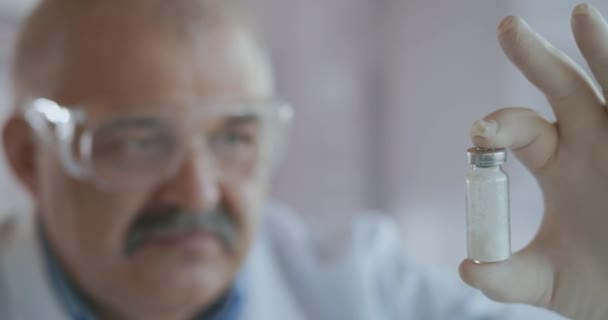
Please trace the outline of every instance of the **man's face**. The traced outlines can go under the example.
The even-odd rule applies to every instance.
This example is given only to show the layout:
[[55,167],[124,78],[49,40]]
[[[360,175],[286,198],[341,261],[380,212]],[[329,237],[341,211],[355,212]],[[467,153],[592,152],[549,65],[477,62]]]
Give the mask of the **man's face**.
[[[38,176],[35,194],[43,222],[54,249],[78,285],[102,307],[117,306],[154,310],[160,312],[184,305],[210,303],[229,287],[244,260],[253,236],[266,190],[266,179],[260,175],[251,175],[242,179],[225,179],[207,164],[204,150],[186,152],[171,175],[161,181],[136,188],[102,188],[91,180],[75,179],[66,173],[54,147],[40,144],[37,162]],[[102,119],[112,114],[146,111],[171,114],[177,119],[198,119],[189,116],[193,105],[175,103],[176,99],[225,97],[249,101],[269,98],[272,93],[269,75],[249,33],[241,28],[229,26],[203,30],[194,39],[174,37],[169,32],[150,28],[149,23],[135,17],[111,16],[101,8],[91,12],[77,21],[70,36],[65,77],[55,95],[47,97],[65,106],[80,105],[91,118]],[[228,216],[235,233],[234,242],[228,246],[213,234],[202,232],[165,235],[161,232],[147,238],[129,253],[125,251],[126,243],[138,223],[150,216],[167,214],[167,207],[193,214],[205,214],[219,210]],[[219,122],[200,126],[220,126]]]

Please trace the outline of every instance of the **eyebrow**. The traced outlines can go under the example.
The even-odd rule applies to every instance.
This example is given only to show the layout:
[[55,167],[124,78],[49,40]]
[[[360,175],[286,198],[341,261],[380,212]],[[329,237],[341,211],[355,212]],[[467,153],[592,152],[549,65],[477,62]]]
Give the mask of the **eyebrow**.
[[251,124],[258,124],[262,121],[259,119],[262,118],[258,115],[252,114],[244,114],[242,115],[232,116],[227,119],[223,126],[227,127],[231,127],[244,125]]
[[146,128],[155,127],[161,127],[162,123],[160,120],[153,117],[129,117],[123,118],[116,119],[105,124],[97,128],[102,130],[102,132],[111,131],[128,127]]
[[[116,119],[99,127],[98,126],[99,133],[105,133],[123,129],[124,128],[139,128],[143,129],[148,128],[152,129],[164,127],[162,120],[152,116],[147,116],[143,117],[129,117]],[[249,125],[258,127],[261,122],[261,116],[253,113],[246,113],[239,115],[233,115],[228,117],[221,122],[217,128],[230,129]]]

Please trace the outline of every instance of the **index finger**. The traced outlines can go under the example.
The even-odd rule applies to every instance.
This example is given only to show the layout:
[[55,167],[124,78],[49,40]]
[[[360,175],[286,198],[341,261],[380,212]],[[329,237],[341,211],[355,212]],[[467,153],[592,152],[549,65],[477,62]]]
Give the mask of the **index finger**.
[[581,4],[575,8],[572,18],[572,27],[576,42],[581,52],[587,61],[590,68],[596,79],[603,90],[605,98],[608,98],[608,24],[599,11],[593,6],[586,4]]
[[499,39],[504,52],[530,82],[543,92],[551,104],[560,126],[560,130],[567,136],[571,134],[583,134],[593,132],[590,127],[599,128],[605,116],[602,104],[602,100],[594,88],[592,82],[583,70],[567,56],[531,29],[520,17],[507,17],[502,22],[499,28]]

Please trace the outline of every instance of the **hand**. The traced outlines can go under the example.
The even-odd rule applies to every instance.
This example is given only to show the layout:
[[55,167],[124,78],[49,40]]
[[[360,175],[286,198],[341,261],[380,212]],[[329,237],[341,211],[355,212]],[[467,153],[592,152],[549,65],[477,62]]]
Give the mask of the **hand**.
[[532,242],[506,262],[479,264],[466,260],[461,264],[460,271],[463,280],[497,301],[531,304],[553,310],[565,316],[580,320],[608,319],[608,112],[606,104],[608,97],[608,25],[597,10],[589,5],[583,4],[576,7],[572,16],[572,28],[578,46],[603,91],[603,95],[580,67],[536,33],[519,17],[506,17],[499,27],[499,40],[506,55],[535,86],[545,94],[556,116],[557,123],[549,122],[530,109],[514,108],[500,110],[475,123],[473,130],[475,145],[482,148],[509,148],[535,176],[543,192],[545,207],[544,217],[540,228]]

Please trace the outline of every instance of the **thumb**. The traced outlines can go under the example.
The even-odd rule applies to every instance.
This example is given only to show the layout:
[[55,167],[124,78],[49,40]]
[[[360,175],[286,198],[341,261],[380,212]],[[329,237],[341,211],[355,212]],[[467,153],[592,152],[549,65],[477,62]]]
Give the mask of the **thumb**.
[[524,303],[546,308],[550,304],[554,281],[554,273],[551,262],[547,258],[535,251],[529,248],[512,255],[508,261],[492,263],[477,263],[471,260],[464,260],[461,264],[459,270],[460,276],[467,284],[480,290],[489,298],[496,301],[510,303]]
[[483,120],[475,122],[471,130],[474,145],[481,148],[507,148],[511,149],[527,168],[534,172],[539,170],[547,165],[550,159],[556,152],[558,137],[557,127],[543,118],[537,113],[531,109],[519,108],[505,108],[488,115]]

